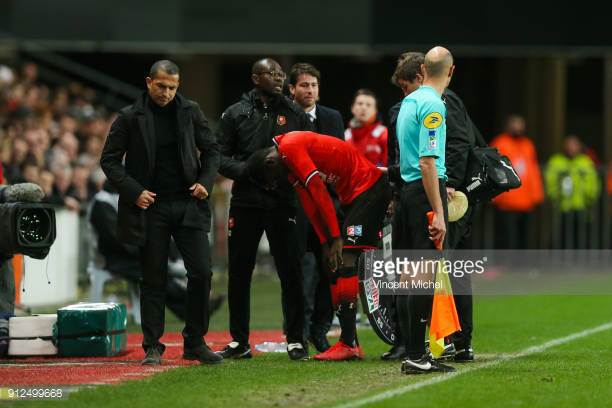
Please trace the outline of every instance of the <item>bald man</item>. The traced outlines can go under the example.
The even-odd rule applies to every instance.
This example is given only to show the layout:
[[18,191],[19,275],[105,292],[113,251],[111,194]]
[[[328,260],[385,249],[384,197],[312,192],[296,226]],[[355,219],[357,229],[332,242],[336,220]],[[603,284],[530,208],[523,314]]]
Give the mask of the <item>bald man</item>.
[[221,152],[220,174],[234,181],[228,221],[228,275],[228,299],[232,340],[220,353],[225,358],[248,358],[252,356],[249,341],[250,287],[259,242],[265,230],[280,280],[289,356],[292,360],[302,360],[308,358],[303,339],[303,288],[296,220],[296,197],[291,187],[274,191],[267,191],[255,185],[249,178],[246,171],[246,160],[257,150],[272,146],[274,136],[292,131],[310,130],[311,122],[300,107],[282,94],[284,81],[286,76],[278,62],[270,58],[263,58],[252,65],[251,79],[254,87],[236,103],[227,108],[221,117],[217,136]]
[[[404,182],[400,194],[399,210],[404,216],[401,222],[395,222],[394,229],[399,229],[401,239],[393,243],[395,249],[421,250],[434,250],[444,247],[448,219],[447,210],[445,153],[446,135],[446,109],[441,97],[444,91],[449,84],[454,70],[452,54],[444,47],[434,47],[425,56],[422,70],[424,78],[422,86],[405,97],[402,103],[397,121],[397,135],[400,152],[400,175]],[[413,291],[406,295],[397,297],[398,317],[407,355],[402,364],[402,373],[413,374],[454,371],[454,369],[431,359],[425,348],[425,334],[432,307],[433,292]],[[434,215],[430,225],[426,214],[431,211]]]

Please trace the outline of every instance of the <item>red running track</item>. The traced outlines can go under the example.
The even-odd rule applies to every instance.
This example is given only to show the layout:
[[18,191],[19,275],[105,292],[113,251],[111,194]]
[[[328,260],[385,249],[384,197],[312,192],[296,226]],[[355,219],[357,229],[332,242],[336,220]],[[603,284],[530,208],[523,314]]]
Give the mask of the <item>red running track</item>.
[[[128,334],[126,353],[113,357],[65,358],[57,357],[40,357],[14,358],[7,360],[0,360],[0,386],[74,385],[91,384],[108,384],[131,380],[141,379],[150,375],[183,366],[200,363],[182,359],[182,337],[180,333],[168,333],[162,337],[162,341],[167,347],[162,357],[163,361],[162,365],[154,367],[140,365],[141,360],[145,357],[141,346],[142,334]],[[267,331],[252,331],[250,335],[250,341],[253,346],[265,341],[276,342],[286,341],[281,331],[273,330]],[[207,344],[214,350],[220,350],[232,339],[228,331],[222,332],[210,332],[206,337]]]

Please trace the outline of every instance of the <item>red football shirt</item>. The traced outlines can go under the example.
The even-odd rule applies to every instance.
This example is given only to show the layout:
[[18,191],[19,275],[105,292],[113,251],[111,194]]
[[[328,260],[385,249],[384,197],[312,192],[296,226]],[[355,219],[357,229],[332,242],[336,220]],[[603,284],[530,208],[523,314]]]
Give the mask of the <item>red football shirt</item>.
[[335,238],[340,236],[338,223],[333,203],[325,186],[324,182],[333,186],[342,205],[348,205],[359,195],[371,187],[382,175],[382,171],[374,165],[352,145],[334,137],[306,131],[295,131],[278,136],[274,138],[281,158],[290,170],[290,179],[297,191],[303,206],[321,241],[326,242],[328,237]]

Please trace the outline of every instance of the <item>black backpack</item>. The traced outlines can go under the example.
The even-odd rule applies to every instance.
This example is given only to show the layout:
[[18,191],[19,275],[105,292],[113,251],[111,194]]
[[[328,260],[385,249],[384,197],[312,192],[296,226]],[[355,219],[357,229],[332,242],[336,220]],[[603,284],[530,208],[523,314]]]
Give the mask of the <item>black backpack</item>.
[[466,177],[463,189],[472,204],[489,201],[495,197],[502,193],[521,186],[521,181],[512,164],[508,157],[501,155],[495,147],[474,147],[470,153]]

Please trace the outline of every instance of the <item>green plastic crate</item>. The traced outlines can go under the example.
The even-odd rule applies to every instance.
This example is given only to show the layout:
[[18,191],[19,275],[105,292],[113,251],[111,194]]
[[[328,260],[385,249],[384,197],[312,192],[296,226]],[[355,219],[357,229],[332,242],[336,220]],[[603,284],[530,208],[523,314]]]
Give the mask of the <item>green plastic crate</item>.
[[76,357],[114,356],[126,351],[127,342],[126,331],[127,314],[125,305],[114,303],[79,303],[58,309],[57,313],[58,343],[59,356]]

